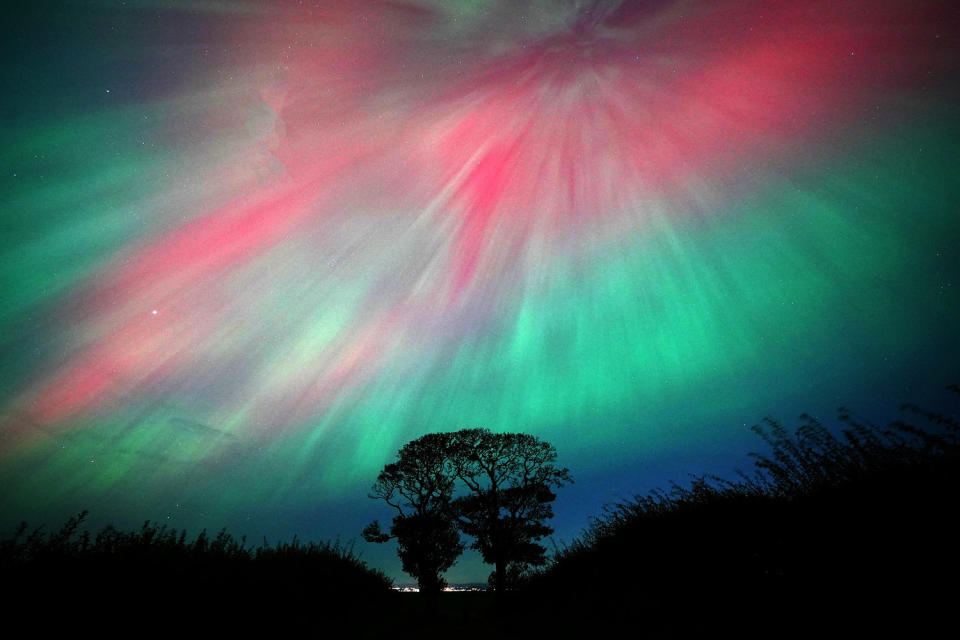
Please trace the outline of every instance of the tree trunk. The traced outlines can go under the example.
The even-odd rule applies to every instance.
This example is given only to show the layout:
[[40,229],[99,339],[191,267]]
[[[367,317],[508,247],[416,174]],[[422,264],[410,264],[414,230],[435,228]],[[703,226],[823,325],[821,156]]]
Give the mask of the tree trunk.
[[497,558],[495,565],[495,577],[494,584],[495,592],[501,593],[505,590],[506,574],[506,561],[502,558]]

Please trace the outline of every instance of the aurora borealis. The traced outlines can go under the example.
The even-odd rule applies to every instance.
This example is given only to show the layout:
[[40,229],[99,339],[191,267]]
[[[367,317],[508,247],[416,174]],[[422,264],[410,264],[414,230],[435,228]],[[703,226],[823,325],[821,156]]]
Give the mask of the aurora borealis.
[[[377,473],[404,443],[425,433],[472,427],[529,432],[554,444],[576,480],[556,501],[557,538],[569,541],[606,502],[700,472],[730,472],[756,444],[746,427],[771,414],[789,420],[802,411],[830,413],[841,404],[882,421],[903,401],[920,401],[957,379],[960,332],[958,47],[957,11],[950,3],[918,0],[695,1],[465,0],[246,2],[144,0],[40,3],[6,13],[0,204],[0,501],[5,527],[22,519],[54,522],[87,508],[95,521],[135,526],[147,518],[194,531],[205,527],[274,538],[357,538],[364,523],[387,514],[365,495]],[[392,550],[363,546],[366,559],[403,579]],[[447,577],[452,581],[483,580],[488,570],[466,557]]]

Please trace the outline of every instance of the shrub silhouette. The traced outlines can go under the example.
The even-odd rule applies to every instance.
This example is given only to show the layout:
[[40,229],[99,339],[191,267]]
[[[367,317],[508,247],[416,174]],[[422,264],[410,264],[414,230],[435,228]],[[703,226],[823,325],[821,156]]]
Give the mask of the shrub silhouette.
[[[327,628],[350,627],[365,608],[378,606],[394,595],[390,589],[392,581],[384,573],[367,567],[352,547],[338,542],[302,542],[295,536],[292,541],[270,545],[265,539],[259,547],[248,546],[244,537],[238,540],[223,530],[211,537],[204,530],[191,540],[185,532],[147,522],[137,531],[123,531],[109,525],[94,535],[81,530],[87,511],[70,518],[60,529],[46,534],[42,526],[32,530],[23,522],[11,536],[0,543],[0,573],[11,592],[6,601],[11,616],[43,616],[54,610],[60,620],[87,619],[92,612],[109,610],[110,625],[134,622],[142,618],[155,619],[167,611],[191,613],[222,628],[250,629],[251,625],[274,628],[306,627],[321,618]],[[237,607],[247,601],[251,606]]]
[[684,634],[714,633],[723,624],[743,635],[801,636],[827,625],[847,625],[845,632],[915,630],[946,621],[950,610],[936,585],[953,577],[960,566],[953,515],[960,487],[960,425],[955,418],[904,404],[906,413],[924,419],[923,427],[899,420],[884,428],[861,423],[846,409],[839,410],[839,427],[831,431],[807,414],[792,432],[770,418],[752,429],[769,445],[769,454],[754,453],[755,470],[731,480],[708,476],[694,477],[687,487],[676,485],[606,507],[575,543],[558,552],[551,567],[528,580],[525,590],[552,611],[565,611],[564,601],[594,612],[591,624],[564,616],[555,620],[558,629],[589,631],[598,619],[610,624],[627,616],[649,615],[648,628]]

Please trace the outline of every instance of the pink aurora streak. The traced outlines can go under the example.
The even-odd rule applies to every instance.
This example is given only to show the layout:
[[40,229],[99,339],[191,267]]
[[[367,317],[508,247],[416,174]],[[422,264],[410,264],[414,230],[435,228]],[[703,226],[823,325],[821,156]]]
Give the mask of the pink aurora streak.
[[483,33],[474,34],[465,56],[461,45],[445,55],[443,40],[428,37],[441,17],[398,2],[336,2],[331,8],[277,10],[258,33],[260,58],[279,61],[280,79],[259,94],[276,115],[275,133],[264,143],[283,170],[223,206],[193,214],[185,224],[147,241],[97,276],[85,294],[80,321],[95,337],[23,394],[29,422],[53,428],[201,367],[230,366],[230,354],[217,355],[208,346],[232,314],[225,279],[306,231],[340,224],[344,185],[362,185],[359,202],[394,198],[417,205],[417,216],[444,239],[431,264],[440,263],[439,276],[426,274],[416,291],[403,281],[378,305],[306,361],[281,386],[252,398],[247,414],[251,424],[296,425],[325,409],[338,395],[359,387],[399,350],[416,348],[425,316],[443,325],[491,307],[488,288],[524,278],[525,258],[534,243],[563,252],[565,238],[636,233],[643,225],[643,203],[651,199],[685,201],[696,183],[730,180],[799,142],[821,139],[859,113],[875,88],[910,81],[920,62],[910,58],[925,30],[903,28],[903,24],[929,24],[924,5],[905,3],[894,9],[867,2],[712,2],[708,3],[623,3],[613,10],[581,14],[565,31],[514,43],[507,51],[488,52]]

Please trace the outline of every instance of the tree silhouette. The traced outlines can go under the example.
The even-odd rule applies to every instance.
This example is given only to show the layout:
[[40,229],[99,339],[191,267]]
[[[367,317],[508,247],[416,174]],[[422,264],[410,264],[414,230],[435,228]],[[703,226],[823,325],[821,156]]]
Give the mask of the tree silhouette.
[[554,530],[543,523],[554,515],[550,503],[557,497],[551,489],[573,481],[567,469],[554,466],[557,454],[553,446],[528,434],[512,433],[493,433],[485,429],[470,429],[451,434],[451,459],[455,474],[466,486],[468,493],[456,499],[453,504],[459,527],[465,533],[476,538],[471,547],[480,552],[485,562],[495,565],[490,580],[496,591],[503,591],[530,566],[540,566],[546,563],[545,548],[537,542]]
[[[429,434],[407,444],[399,452],[397,462],[386,465],[378,477],[370,497],[384,500],[397,511],[389,534],[383,532],[376,521],[364,529],[363,536],[370,542],[383,542],[396,537],[404,570],[416,577],[422,591],[437,591],[446,584],[440,574],[452,565],[464,548],[460,541],[460,531],[475,538],[470,547],[480,552],[485,562],[495,565],[490,582],[498,592],[503,590],[529,567],[542,565],[546,562],[545,548],[537,542],[554,530],[543,523],[553,516],[551,503],[556,497],[552,489],[572,481],[568,470],[554,466],[557,454],[553,446],[530,435],[515,433],[493,433],[485,429],[469,429],[456,432]],[[454,498],[458,479],[461,493]]]
[[374,521],[363,530],[363,536],[368,542],[383,543],[390,539],[397,539],[399,556],[404,570],[417,579],[421,592],[436,593],[446,585],[441,574],[451,566],[464,549],[451,509],[455,478],[449,458],[449,437],[445,434],[429,434],[405,445],[399,452],[397,461],[386,465],[375,481],[370,497],[383,500],[397,511],[388,534],[383,532],[378,521]]

